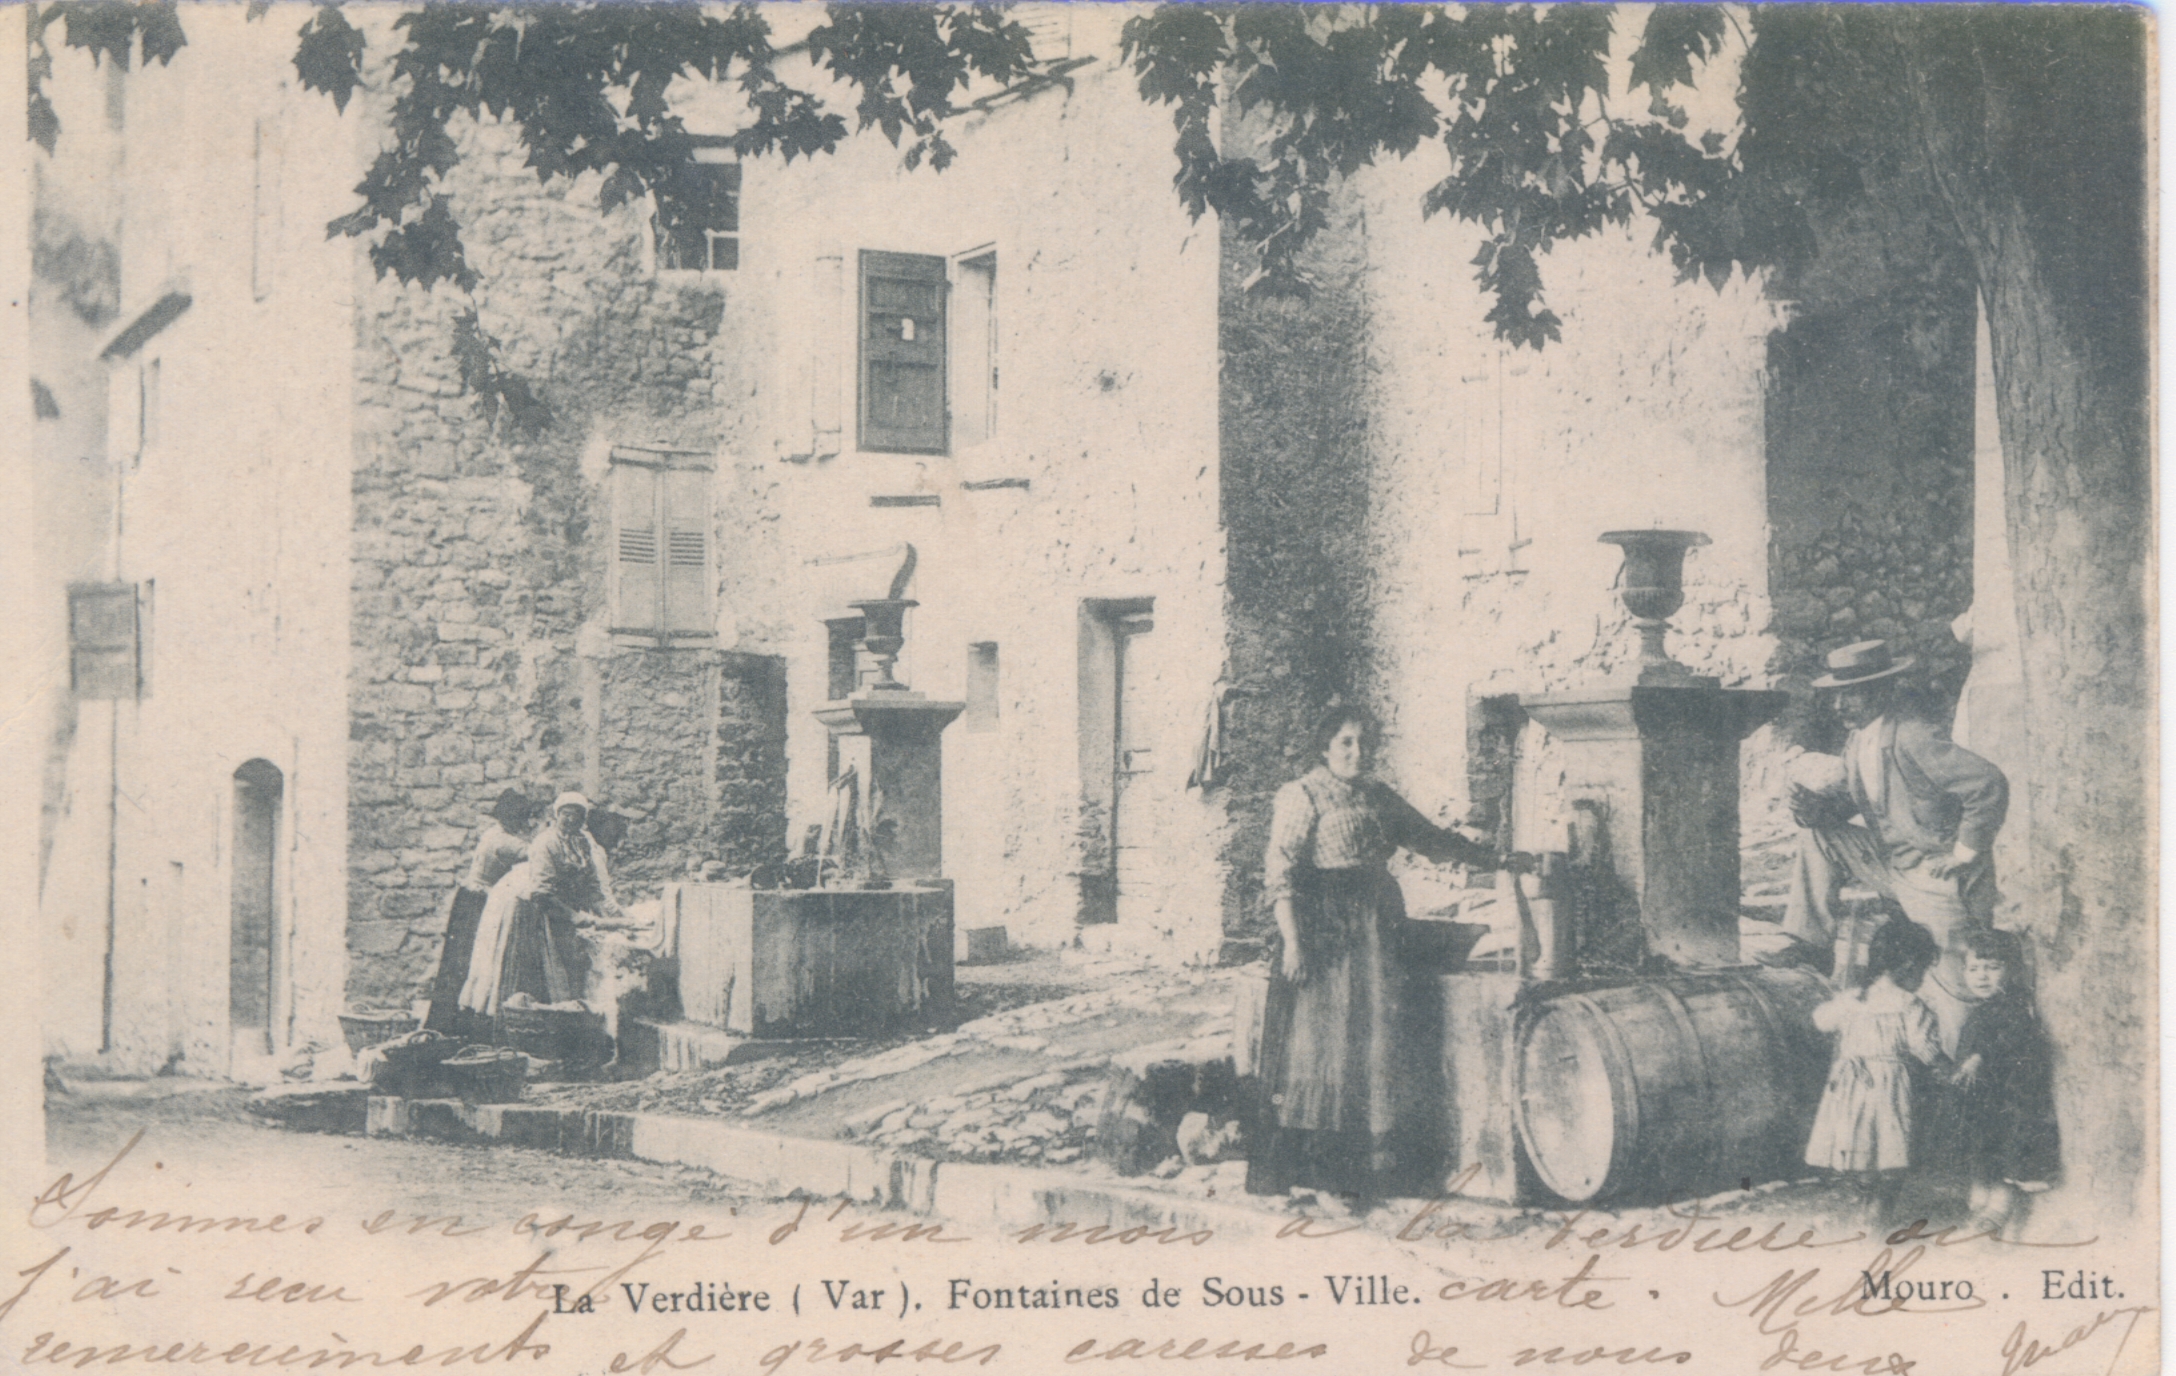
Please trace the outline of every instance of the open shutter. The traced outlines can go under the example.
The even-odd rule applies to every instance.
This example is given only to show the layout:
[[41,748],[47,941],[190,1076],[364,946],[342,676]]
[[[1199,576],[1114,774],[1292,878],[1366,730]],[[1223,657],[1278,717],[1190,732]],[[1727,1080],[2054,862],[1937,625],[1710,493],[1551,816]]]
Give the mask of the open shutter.
[[947,449],[946,382],[946,263],[942,257],[865,251],[861,255],[861,448],[880,451],[942,453]]
[[710,604],[712,580],[709,552],[710,530],[709,493],[713,474],[707,470],[677,469],[660,473],[666,536],[664,576],[664,629],[675,635],[711,635],[716,630]]
[[76,585],[69,589],[72,687],[79,699],[131,699],[140,696],[138,592],[134,583]]
[[611,624],[612,630],[655,634],[662,627],[662,541],[659,526],[658,470],[644,465],[616,461],[611,468],[614,538],[612,568]]

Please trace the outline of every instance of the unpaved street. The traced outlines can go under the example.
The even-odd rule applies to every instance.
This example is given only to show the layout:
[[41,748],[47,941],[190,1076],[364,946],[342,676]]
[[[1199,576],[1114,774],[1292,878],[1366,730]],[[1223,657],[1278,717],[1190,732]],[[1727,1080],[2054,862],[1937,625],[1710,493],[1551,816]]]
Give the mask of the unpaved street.
[[288,1130],[267,1124],[243,1111],[248,1089],[175,1079],[73,1083],[69,1093],[47,1095],[47,1145],[51,1170],[83,1174],[110,1159],[140,1128],[145,1133],[131,1160],[147,1154],[178,1185],[197,1177],[233,1179],[237,1162],[257,1163],[249,1173],[279,1181],[283,1208],[311,1208],[310,1190],[323,1190],[328,1207],[337,1199],[363,1197],[399,1213],[465,1213],[473,1217],[513,1217],[567,1200],[655,1215],[695,1208],[720,1212],[747,1199],[710,1171],[642,1162],[576,1158],[507,1145],[467,1146],[389,1138],[358,1138]]

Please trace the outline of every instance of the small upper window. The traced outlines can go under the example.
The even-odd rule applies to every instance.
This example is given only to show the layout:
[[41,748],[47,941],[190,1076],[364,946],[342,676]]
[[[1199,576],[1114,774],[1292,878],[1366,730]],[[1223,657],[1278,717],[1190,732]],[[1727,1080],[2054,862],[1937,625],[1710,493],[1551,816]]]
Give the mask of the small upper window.
[[973,642],[969,646],[964,710],[961,719],[962,728],[971,732],[986,732],[996,729],[999,717],[999,646],[994,642]]
[[133,699],[142,696],[142,619],[137,585],[130,583],[72,585],[68,590],[72,688],[77,699]]
[[739,207],[742,168],[738,162],[704,160],[719,150],[697,149],[697,161],[680,166],[653,186],[654,203],[653,232],[657,265],[662,270],[733,271],[739,266]]

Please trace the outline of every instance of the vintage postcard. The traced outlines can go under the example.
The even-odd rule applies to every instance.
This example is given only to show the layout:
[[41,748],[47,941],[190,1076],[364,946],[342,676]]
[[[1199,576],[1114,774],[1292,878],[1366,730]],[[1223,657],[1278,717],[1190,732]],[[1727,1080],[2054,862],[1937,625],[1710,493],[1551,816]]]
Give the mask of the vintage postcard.
[[1794,1371],[1892,1376],[2095,1376],[2160,1368],[2152,13],[2121,5],[309,5],[33,0],[5,18],[14,289],[7,727],[18,769],[0,1369],[787,1373],[808,1370]]

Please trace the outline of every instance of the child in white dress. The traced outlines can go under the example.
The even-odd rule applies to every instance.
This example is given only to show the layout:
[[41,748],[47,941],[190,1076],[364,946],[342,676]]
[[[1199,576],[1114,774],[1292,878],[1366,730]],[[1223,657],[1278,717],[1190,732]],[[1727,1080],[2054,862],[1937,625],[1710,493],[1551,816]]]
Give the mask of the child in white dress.
[[1812,1016],[1816,1027],[1837,1037],[1832,1067],[1804,1154],[1808,1164],[1854,1175],[1871,1198],[1885,1223],[1910,1165],[1914,1091],[1912,1061],[1945,1075],[1951,1067],[1940,1045],[1936,1016],[1915,992],[1940,953],[1927,928],[1896,915],[1873,935],[1859,987],[1818,1006]]

